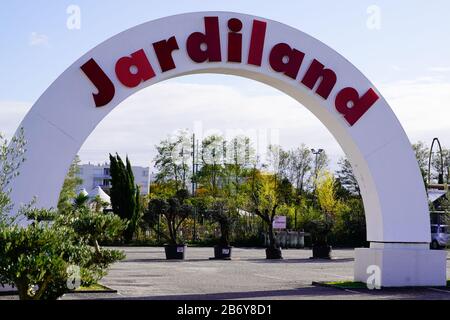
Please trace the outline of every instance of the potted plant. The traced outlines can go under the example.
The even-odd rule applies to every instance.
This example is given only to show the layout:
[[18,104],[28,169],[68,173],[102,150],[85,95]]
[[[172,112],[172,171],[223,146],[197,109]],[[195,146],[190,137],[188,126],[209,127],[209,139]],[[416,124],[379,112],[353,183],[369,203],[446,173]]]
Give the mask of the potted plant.
[[208,218],[209,217],[219,224],[221,237],[220,235],[219,243],[214,247],[214,259],[231,260],[232,247],[230,245],[230,236],[233,224],[235,223],[235,219],[230,213],[227,209],[225,203],[220,201],[214,203],[211,207],[206,213]]
[[246,187],[248,203],[248,210],[252,212],[262,220],[266,226],[269,238],[269,243],[266,249],[266,259],[282,259],[282,253],[281,249],[276,242],[273,224],[279,206],[284,202],[283,197],[280,196],[280,185],[276,176],[268,174],[264,174],[255,168],[254,167],[249,179],[248,179]]
[[271,214],[267,212],[259,213],[260,217],[264,217],[263,219],[268,227],[269,243],[268,247],[266,249],[266,259],[283,259],[282,257],[282,253],[281,249],[277,244],[275,239],[275,235],[273,227],[273,222],[275,217],[276,207],[278,206],[275,206]]
[[322,172],[317,180],[315,193],[316,195],[317,209],[318,216],[311,220],[310,228],[313,246],[313,258],[320,258],[331,259],[331,247],[328,243],[328,238],[333,228],[336,215],[340,212],[343,212],[349,208],[336,196],[336,181],[332,174],[328,172]]
[[[146,211],[143,218],[152,229],[166,239],[165,251],[166,259],[185,259],[186,246],[178,231],[184,220],[192,214],[192,207],[184,203],[186,198],[185,192],[177,192],[176,195],[167,199],[161,198],[155,198],[150,200]],[[163,231],[159,226],[161,217],[165,220],[166,228],[168,230]]]
[[332,247],[328,243],[328,236],[331,232],[332,228],[332,219],[326,214],[319,218],[310,221],[304,226],[311,234],[312,246],[313,256],[310,258],[317,259],[331,259],[331,255]]

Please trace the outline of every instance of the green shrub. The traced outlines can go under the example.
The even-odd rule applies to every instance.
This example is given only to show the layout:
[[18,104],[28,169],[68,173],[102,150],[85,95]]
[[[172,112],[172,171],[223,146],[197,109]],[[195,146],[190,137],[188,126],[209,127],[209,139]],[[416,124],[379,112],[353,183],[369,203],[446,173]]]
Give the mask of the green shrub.
[[[96,282],[104,276],[109,265],[124,258],[123,252],[115,250],[109,250],[93,247],[88,244],[92,239],[82,234],[77,234],[75,226],[79,223],[76,217],[56,217],[54,212],[42,209],[32,209],[28,207],[21,212],[28,218],[32,218],[31,223],[25,226],[4,222],[0,222],[0,285],[14,285],[17,289],[21,300],[55,299],[80,285],[89,285]],[[103,219],[87,215],[84,219],[84,225],[97,225],[95,221]],[[105,231],[109,227],[105,225]],[[100,230],[98,236],[102,236]]]

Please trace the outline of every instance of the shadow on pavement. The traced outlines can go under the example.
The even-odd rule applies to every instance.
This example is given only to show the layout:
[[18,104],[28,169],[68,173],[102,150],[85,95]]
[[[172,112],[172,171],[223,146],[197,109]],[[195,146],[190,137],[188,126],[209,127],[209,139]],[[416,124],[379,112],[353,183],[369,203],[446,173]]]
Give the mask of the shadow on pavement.
[[332,263],[349,262],[354,261],[354,258],[344,258],[322,259],[308,259],[310,258],[288,259],[274,260],[266,259],[262,258],[264,259],[246,259],[244,260],[253,262],[262,263],[321,263],[319,264],[328,263]]
[[202,294],[188,294],[174,295],[152,296],[129,297],[117,298],[119,297],[110,298],[113,299],[140,300],[216,300],[239,299],[252,299],[272,297],[306,296],[334,296],[339,293],[343,295],[354,295],[358,293],[347,292],[332,288],[316,287],[305,287],[305,288],[278,290],[259,291],[237,292],[214,293]]
[[139,259],[127,259],[120,262],[121,263],[146,263],[144,262],[152,263],[159,262],[172,263],[195,262],[216,261],[225,261],[223,260],[211,260],[208,258],[200,258],[186,259],[182,260],[172,259],[168,260],[164,258],[141,258]]
[[[354,258],[334,258],[330,260],[326,259],[308,259],[310,258],[288,259],[274,260],[262,258],[233,258],[226,263],[231,263],[234,261],[244,261],[260,263],[281,263],[279,264],[288,263],[335,263],[350,262],[354,261]],[[225,261],[225,260],[205,258],[189,258],[182,260],[168,260],[164,258],[138,258],[136,259],[131,258],[121,261],[121,263],[143,263],[166,262],[170,263],[171,262],[179,263],[186,262],[191,262],[220,261]]]

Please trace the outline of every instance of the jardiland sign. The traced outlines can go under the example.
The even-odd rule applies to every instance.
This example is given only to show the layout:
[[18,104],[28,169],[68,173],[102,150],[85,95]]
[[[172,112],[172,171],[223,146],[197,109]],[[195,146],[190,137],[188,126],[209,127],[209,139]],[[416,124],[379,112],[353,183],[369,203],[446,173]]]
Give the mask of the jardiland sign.
[[[429,251],[430,225],[426,194],[416,159],[409,140],[390,106],[367,78],[345,58],[318,40],[296,29],[275,21],[249,15],[231,12],[196,12],[162,18],[139,25],[118,34],[100,44],[81,57],[62,73],[36,102],[21,123],[28,143],[26,161],[21,168],[21,174],[13,181],[11,197],[17,207],[36,196],[38,207],[55,207],[68,167],[84,142],[99,123],[125,99],[142,89],[169,79],[186,75],[208,73],[232,75],[254,80],[277,89],[296,100],[316,116],[337,140],[351,163],[360,187],[366,216],[367,234],[370,248],[355,249],[355,280],[366,281],[371,275],[369,270],[380,269],[381,286],[418,285],[446,285],[446,255],[444,251]],[[148,113],[154,107],[150,99]],[[273,112],[278,112],[277,105],[273,105]],[[215,112],[213,102],[210,111]]]
[[[292,47],[289,43],[281,42],[265,49],[265,36],[267,31],[267,22],[253,19],[246,61],[243,62],[243,52],[242,21],[234,17],[227,20],[228,34],[226,39],[221,39],[219,29],[219,16],[209,16],[204,18],[204,32],[194,32],[190,34],[181,49],[196,63],[215,63],[223,61],[230,63],[246,63],[253,66],[261,67],[264,50],[269,50],[269,62],[271,71],[281,73],[285,76],[295,80],[304,68],[305,69],[299,83],[317,94],[324,99],[328,99],[338,80],[336,72],[314,57],[308,67],[302,68],[302,62],[308,54],[304,49]],[[125,56],[118,58],[115,64],[115,74],[120,83],[129,88],[137,87],[141,83],[155,77],[155,68],[145,52],[144,47]],[[361,95],[354,87],[346,87],[339,90],[334,101],[336,110],[343,115],[350,126],[356,123],[364,114],[379,98],[375,91],[371,88]],[[95,60],[91,58],[80,67],[98,90],[93,95],[95,106],[100,107],[107,105],[114,98],[115,86]],[[153,42],[152,45],[161,73],[176,69],[177,65],[172,53],[176,50],[180,50],[180,45],[175,34],[169,38]],[[223,54],[221,42],[227,43]]]

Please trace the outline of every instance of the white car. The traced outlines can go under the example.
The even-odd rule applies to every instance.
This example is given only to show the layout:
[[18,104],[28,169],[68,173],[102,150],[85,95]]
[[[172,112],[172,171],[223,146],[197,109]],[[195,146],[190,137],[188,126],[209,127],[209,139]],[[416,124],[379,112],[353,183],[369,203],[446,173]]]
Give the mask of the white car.
[[431,248],[434,249],[438,249],[442,248],[446,246],[450,239],[450,235],[448,232],[448,225],[431,224]]

